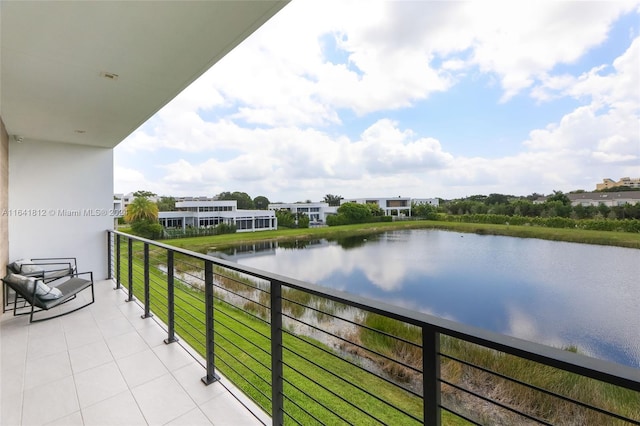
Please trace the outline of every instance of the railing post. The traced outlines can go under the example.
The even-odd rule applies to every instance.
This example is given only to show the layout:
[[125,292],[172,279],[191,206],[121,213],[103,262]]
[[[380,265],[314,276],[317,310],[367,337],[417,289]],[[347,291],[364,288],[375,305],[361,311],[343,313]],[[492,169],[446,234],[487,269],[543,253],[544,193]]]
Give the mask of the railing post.
[[441,426],[441,411],[440,407],[441,403],[440,378],[440,361],[439,357],[440,345],[440,335],[435,328],[424,325],[422,328],[423,374],[423,393],[424,425]]
[[205,315],[206,337],[206,369],[207,375],[200,380],[207,385],[219,380],[220,378],[215,372],[214,335],[214,301],[213,278],[213,263],[206,259],[204,264],[205,278]]
[[107,255],[108,271],[108,275],[107,279],[111,280],[112,278],[112,268],[113,264],[112,259],[112,238],[113,234],[109,231],[107,231]]
[[116,285],[115,289],[118,290],[121,288],[121,270],[120,272],[121,266],[121,248],[120,243],[121,237],[118,233],[118,235],[116,235]]
[[149,318],[153,316],[150,312],[150,294],[149,257],[149,244],[144,242],[144,261],[143,259],[144,267],[144,299],[145,297],[144,306],[144,313],[140,318]]
[[283,373],[282,326],[282,301],[281,297],[282,287],[282,283],[271,281],[270,285],[270,289],[271,351],[272,411],[272,425],[279,426],[284,423],[283,390]]
[[174,276],[174,252],[171,250],[167,250],[167,301],[168,323],[168,338],[163,341],[167,344],[179,341],[175,336],[175,321]]
[[128,296],[125,302],[130,302],[135,300],[133,294],[133,240],[130,238],[128,238],[128,288],[129,288],[128,292]]

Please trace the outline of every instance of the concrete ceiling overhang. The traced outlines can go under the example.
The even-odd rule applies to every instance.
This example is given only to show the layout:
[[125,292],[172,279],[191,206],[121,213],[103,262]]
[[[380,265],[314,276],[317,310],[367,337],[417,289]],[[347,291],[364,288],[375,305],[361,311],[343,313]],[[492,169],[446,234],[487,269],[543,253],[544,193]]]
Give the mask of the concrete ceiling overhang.
[[[21,1],[1,0],[0,8],[0,113],[9,134],[31,139],[107,147],[114,147],[124,139],[214,64],[285,6],[288,1],[249,0],[233,1]],[[118,75],[111,79],[108,74]]]

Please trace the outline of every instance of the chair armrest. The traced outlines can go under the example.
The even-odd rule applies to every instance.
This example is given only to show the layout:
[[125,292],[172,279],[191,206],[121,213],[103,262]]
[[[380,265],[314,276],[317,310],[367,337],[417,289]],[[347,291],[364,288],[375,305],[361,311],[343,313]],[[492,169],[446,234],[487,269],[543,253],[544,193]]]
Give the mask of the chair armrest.
[[[20,268],[16,273],[28,276],[44,278],[45,282],[51,282],[61,278],[70,276],[77,271],[77,265],[76,258],[32,258],[30,262],[20,264]],[[41,270],[25,272],[23,269],[24,266],[34,266]]]
[[37,265],[66,265],[70,268],[74,268],[74,270],[77,270],[77,262],[76,258],[72,257],[60,257],[58,258],[34,258],[30,259],[32,264]]
[[93,284],[93,273],[92,271],[89,271],[85,272],[76,272],[72,274],[68,275],[78,277],[81,275],[84,275],[89,274],[89,279]]
[[77,262],[77,258],[73,257],[51,257],[47,258],[33,258],[30,260],[36,262],[45,261],[61,261],[64,263],[71,263],[76,264]]

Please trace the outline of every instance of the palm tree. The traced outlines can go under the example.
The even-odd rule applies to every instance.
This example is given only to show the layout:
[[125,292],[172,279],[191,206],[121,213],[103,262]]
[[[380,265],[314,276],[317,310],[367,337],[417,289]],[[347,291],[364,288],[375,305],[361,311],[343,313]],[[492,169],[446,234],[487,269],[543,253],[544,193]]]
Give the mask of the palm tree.
[[324,198],[324,202],[328,203],[329,206],[340,206],[340,201],[344,198],[340,195],[326,194]]
[[145,220],[155,222],[158,218],[158,205],[145,197],[136,197],[131,204],[127,206],[125,217],[125,220],[130,223],[141,220]]

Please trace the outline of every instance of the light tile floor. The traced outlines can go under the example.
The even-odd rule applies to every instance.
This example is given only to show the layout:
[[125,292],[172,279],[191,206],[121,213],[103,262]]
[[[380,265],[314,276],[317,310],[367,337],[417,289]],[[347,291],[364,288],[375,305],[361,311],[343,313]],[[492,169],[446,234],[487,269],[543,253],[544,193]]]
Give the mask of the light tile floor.
[[[125,292],[114,289],[113,281],[108,280],[95,283],[96,302],[92,305],[63,317],[29,325],[27,316],[13,317],[10,311],[0,317],[0,425],[229,425],[236,426],[270,424],[270,417],[241,395],[225,378],[206,387],[199,379],[206,374],[202,359],[183,343],[164,344],[166,333],[154,319],[141,319],[142,309],[137,303],[127,303]],[[77,299],[67,305],[84,302]]]

